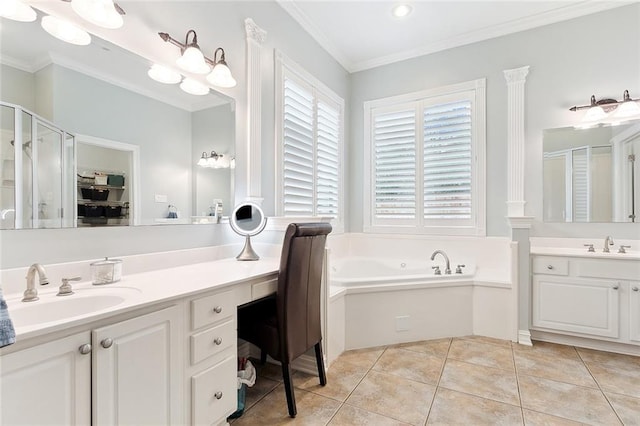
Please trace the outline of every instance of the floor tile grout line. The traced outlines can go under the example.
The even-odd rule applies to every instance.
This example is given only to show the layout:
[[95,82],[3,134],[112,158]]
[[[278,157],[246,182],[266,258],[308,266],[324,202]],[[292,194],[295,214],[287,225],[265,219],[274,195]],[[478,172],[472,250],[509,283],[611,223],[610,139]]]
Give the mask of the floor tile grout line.
[[434,394],[429,407],[424,423],[425,426],[427,425],[437,394],[440,387],[440,383],[449,355],[450,350],[453,343],[454,338],[450,338],[446,353],[444,357],[436,385],[435,386]]

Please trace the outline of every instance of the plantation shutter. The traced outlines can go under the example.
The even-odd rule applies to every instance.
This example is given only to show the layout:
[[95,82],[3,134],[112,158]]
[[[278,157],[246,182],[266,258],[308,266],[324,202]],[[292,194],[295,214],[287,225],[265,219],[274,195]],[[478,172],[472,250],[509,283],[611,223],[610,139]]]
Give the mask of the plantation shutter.
[[423,133],[424,137],[423,162],[424,208],[423,213],[425,221],[436,219],[470,219],[472,215],[472,129],[471,100],[454,102],[426,107],[423,112]]
[[289,78],[284,78],[283,133],[283,159],[284,163],[283,180],[284,189],[283,194],[284,216],[312,216],[314,211],[314,101],[311,89],[295,82]]
[[317,107],[317,168],[316,177],[317,186],[316,195],[317,215],[336,218],[338,216],[339,198],[339,154],[340,130],[340,108],[319,100]]
[[589,221],[589,194],[590,190],[589,179],[589,169],[590,149],[587,147],[578,149],[572,151],[572,200],[573,222],[585,222]]
[[374,173],[374,218],[379,219],[414,219],[416,215],[416,116],[415,109],[405,109],[405,110],[386,112],[375,112],[373,117]]

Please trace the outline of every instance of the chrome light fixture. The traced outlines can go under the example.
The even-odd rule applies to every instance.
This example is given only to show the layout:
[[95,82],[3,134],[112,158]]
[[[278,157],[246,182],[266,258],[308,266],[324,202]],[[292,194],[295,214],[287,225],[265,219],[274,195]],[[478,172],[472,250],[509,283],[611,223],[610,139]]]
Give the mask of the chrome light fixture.
[[582,119],[582,123],[594,123],[603,120],[608,117],[611,112],[615,110],[615,113],[611,114],[613,119],[625,119],[637,116],[640,116],[640,107],[638,103],[640,99],[632,99],[629,94],[628,90],[624,90],[623,101],[618,101],[614,99],[606,98],[598,100],[592,94],[589,106],[588,105],[570,107],[570,111],[588,110]]
[[41,24],[42,28],[51,35],[63,41],[77,45],[88,45],[91,41],[91,36],[85,31],[71,23],[65,20],[50,15],[42,17]]
[[3,0],[0,3],[0,17],[22,22],[32,22],[37,19],[37,15],[35,11],[32,7],[25,3],[21,0]]
[[[215,50],[213,60],[205,56],[197,43],[197,33],[193,30],[189,30],[186,35],[184,44],[171,37],[168,33],[160,32],[158,33],[162,40],[170,43],[180,48],[181,56],[176,62],[183,70],[197,74],[209,74],[206,79],[213,85],[226,88],[234,87],[236,83],[226,62],[225,57],[224,49],[220,48]],[[192,41],[189,43],[189,35],[192,34]],[[217,59],[218,52],[220,52],[220,58]]]
[[125,13],[124,10],[111,0],[72,0],[71,5],[72,9],[82,18],[93,24],[104,28],[115,29],[122,27],[124,22],[122,17]]

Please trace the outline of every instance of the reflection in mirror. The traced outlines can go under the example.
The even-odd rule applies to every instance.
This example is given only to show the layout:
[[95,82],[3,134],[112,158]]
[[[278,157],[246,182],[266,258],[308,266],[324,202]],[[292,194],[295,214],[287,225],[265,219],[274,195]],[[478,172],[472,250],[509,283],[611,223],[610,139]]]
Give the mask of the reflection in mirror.
[[240,261],[250,261],[259,260],[259,256],[255,252],[251,246],[250,237],[258,234],[264,230],[267,220],[262,210],[258,205],[251,203],[244,203],[237,206],[233,211],[230,217],[230,225],[234,231],[240,235],[245,236],[245,245],[242,252],[235,258]]
[[545,130],[543,134],[543,148],[544,152],[543,167],[543,217],[546,222],[635,222],[640,207],[639,184],[640,167],[637,159],[640,152],[640,121],[632,121],[622,125],[585,128],[575,128],[571,127]]
[[[18,105],[44,118],[45,122],[71,133],[133,145],[139,149],[140,163],[137,184],[124,174],[124,179],[139,185],[139,200],[137,205],[129,205],[140,216],[138,221],[128,218],[116,207],[124,207],[124,198],[107,201],[122,201],[122,206],[113,205],[109,214],[116,217],[100,216],[93,225],[116,222],[120,225],[172,223],[213,223],[209,218],[203,221],[201,216],[208,216],[215,205],[222,206],[224,214],[229,214],[233,201],[233,172],[231,168],[202,171],[195,165],[202,152],[214,150],[230,158],[234,157],[235,139],[235,109],[233,99],[213,91],[204,96],[195,96],[182,92],[177,86],[158,83],[148,78],[149,61],[95,36],[90,46],[73,46],[55,39],[44,32],[38,22],[24,23],[3,19],[0,28],[0,84],[2,101]],[[87,225],[77,213],[76,199],[84,200],[74,180],[67,191],[47,190],[43,195],[46,206],[28,199],[16,200],[12,190],[3,187],[0,202],[4,217],[0,223],[3,229],[13,228],[15,202],[23,201],[26,216],[14,219],[38,227]],[[123,169],[115,164],[94,165],[89,159],[78,165],[82,170],[118,175]],[[44,164],[38,164],[38,178],[48,182],[57,182],[60,178],[49,174]],[[15,154],[3,134],[0,154],[2,162]],[[169,218],[169,205],[176,206],[176,218]],[[61,211],[73,212],[69,219],[58,216]],[[51,195],[57,197],[60,193],[64,201],[45,200]],[[41,211],[48,216],[43,221],[36,215]],[[211,130],[209,123],[215,123],[215,131]],[[63,210],[59,204],[69,203]],[[125,192],[132,186],[125,184]]]

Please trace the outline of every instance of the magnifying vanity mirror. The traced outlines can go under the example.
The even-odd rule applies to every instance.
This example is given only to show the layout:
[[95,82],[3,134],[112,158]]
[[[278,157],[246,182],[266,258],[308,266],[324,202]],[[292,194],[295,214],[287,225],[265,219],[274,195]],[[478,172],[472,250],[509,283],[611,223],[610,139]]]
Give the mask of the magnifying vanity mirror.
[[[174,224],[185,223],[216,223],[212,213],[222,206],[222,214],[228,215],[233,205],[235,150],[235,104],[233,99],[212,90],[205,96],[196,96],[185,93],[176,85],[165,85],[148,78],[151,62],[94,35],[89,46],[75,46],[58,40],[45,33],[38,21],[27,23],[3,19],[0,28],[0,101],[31,113],[29,120],[23,119],[16,129],[15,108],[0,107],[0,212],[0,229]],[[200,167],[197,163],[203,152],[221,153],[226,161],[224,168]],[[98,175],[107,179],[110,175],[116,184],[90,180]],[[140,156],[135,162],[132,152]]]
[[251,245],[250,237],[258,234],[264,230],[267,220],[261,208],[257,205],[253,203],[243,203],[235,207],[230,217],[230,225],[233,230],[240,235],[245,237],[245,244],[243,249],[236,259],[240,261],[253,261],[261,259],[254,250]]
[[601,125],[590,128],[578,128],[570,127],[544,130],[543,135],[543,210],[544,222],[638,222],[640,212],[640,119],[617,125]]

